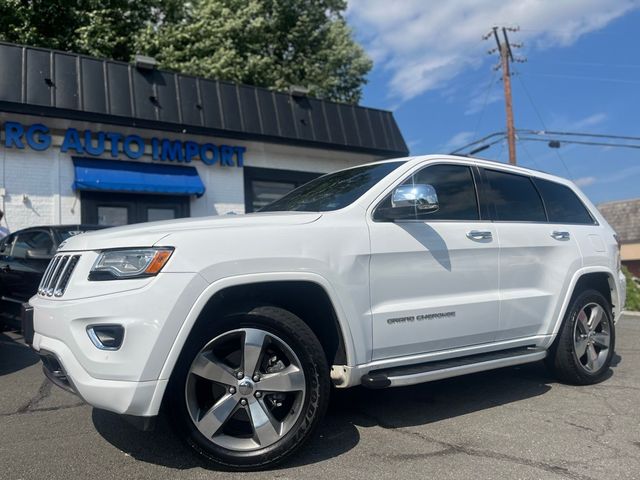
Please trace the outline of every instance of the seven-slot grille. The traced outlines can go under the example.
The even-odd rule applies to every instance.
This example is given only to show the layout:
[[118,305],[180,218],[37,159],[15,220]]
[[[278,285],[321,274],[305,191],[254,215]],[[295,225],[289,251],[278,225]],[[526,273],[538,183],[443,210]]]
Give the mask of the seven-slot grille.
[[73,271],[80,259],[80,255],[65,255],[61,254],[54,257],[47,268],[42,279],[38,289],[38,294],[45,296],[53,296],[60,297],[63,295]]

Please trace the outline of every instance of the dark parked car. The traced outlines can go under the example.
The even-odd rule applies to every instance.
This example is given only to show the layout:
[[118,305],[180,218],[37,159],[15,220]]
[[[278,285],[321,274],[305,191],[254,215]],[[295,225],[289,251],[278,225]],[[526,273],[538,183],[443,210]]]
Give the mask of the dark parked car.
[[36,294],[40,281],[49,262],[55,253],[60,243],[72,236],[91,230],[101,229],[105,227],[94,225],[63,225],[57,226],[33,227],[17,231],[0,240],[0,323],[19,328],[20,324],[20,305]]

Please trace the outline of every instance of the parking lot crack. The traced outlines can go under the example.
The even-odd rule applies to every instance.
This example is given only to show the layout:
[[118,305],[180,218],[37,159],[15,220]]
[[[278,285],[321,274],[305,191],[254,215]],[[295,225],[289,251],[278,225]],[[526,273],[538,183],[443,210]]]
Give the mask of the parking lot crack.
[[32,410],[41,402],[45,399],[51,394],[52,384],[48,379],[44,379],[37,392],[30,400],[17,409],[16,413],[21,414],[26,413]]
[[382,428],[395,432],[401,435],[414,437],[441,446],[443,449],[428,455],[431,456],[444,456],[454,454],[461,454],[479,458],[492,459],[534,468],[575,480],[594,480],[593,477],[586,476],[572,471],[563,466],[548,463],[529,459],[490,450],[484,450],[471,447],[466,445],[447,442],[406,428],[397,426],[387,423],[368,413],[361,412],[362,415]]
[[570,426],[572,426],[579,429],[592,432],[595,433],[599,433],[598,431],[590,427],[582,425],[568,421],[565,421],[564,423]]

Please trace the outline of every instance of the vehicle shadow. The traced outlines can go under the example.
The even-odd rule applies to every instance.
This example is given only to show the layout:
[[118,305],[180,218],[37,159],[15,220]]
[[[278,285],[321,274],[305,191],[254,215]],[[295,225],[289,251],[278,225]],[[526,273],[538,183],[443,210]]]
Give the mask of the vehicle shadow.
[[10,374],[18,371],[33,365],[39,361],[38,357],[30,348],[20,341],[23,338],[16,334],[10,334],[7,332],[0,332],[0,376]]
[[[470,375],[407,387],[382,390],[370,390],[359,388],[333,391],[328,413],[319,429],[319,434],[292,458],[283,464],[281,469],[317,463],[343,454],[354,448],[360,441],[359,430],[375,426],[391,429],[422,425],[443,421],[477,411],[511,403],[545,394],[553,387],[555,381],[547,372],[543,363],[532,364]],[[93,422],[99,433],[110,443],[138,460],[178,469],[187,469],[196,467],[213,468],[204,463],[175,437],[166,421],[161,417],[154,432],[140,432],[116,414],[93,409]]]

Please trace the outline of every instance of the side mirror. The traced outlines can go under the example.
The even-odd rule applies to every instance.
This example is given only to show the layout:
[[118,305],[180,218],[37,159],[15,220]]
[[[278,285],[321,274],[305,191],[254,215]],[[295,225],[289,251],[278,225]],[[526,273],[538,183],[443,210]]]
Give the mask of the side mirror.
[[436,212],[439,208],[438,197],[435,189],[432,185],[426,184],[417,184],[413,185],[402,185],[398,187],[393,191],[391,201],[392,209],[399,208],[414,207],[420,212],[425,213]]
[[25,259],[42,260],[50,260],[53,256],[48,250],[44,249],[28,249],[25,253]]

